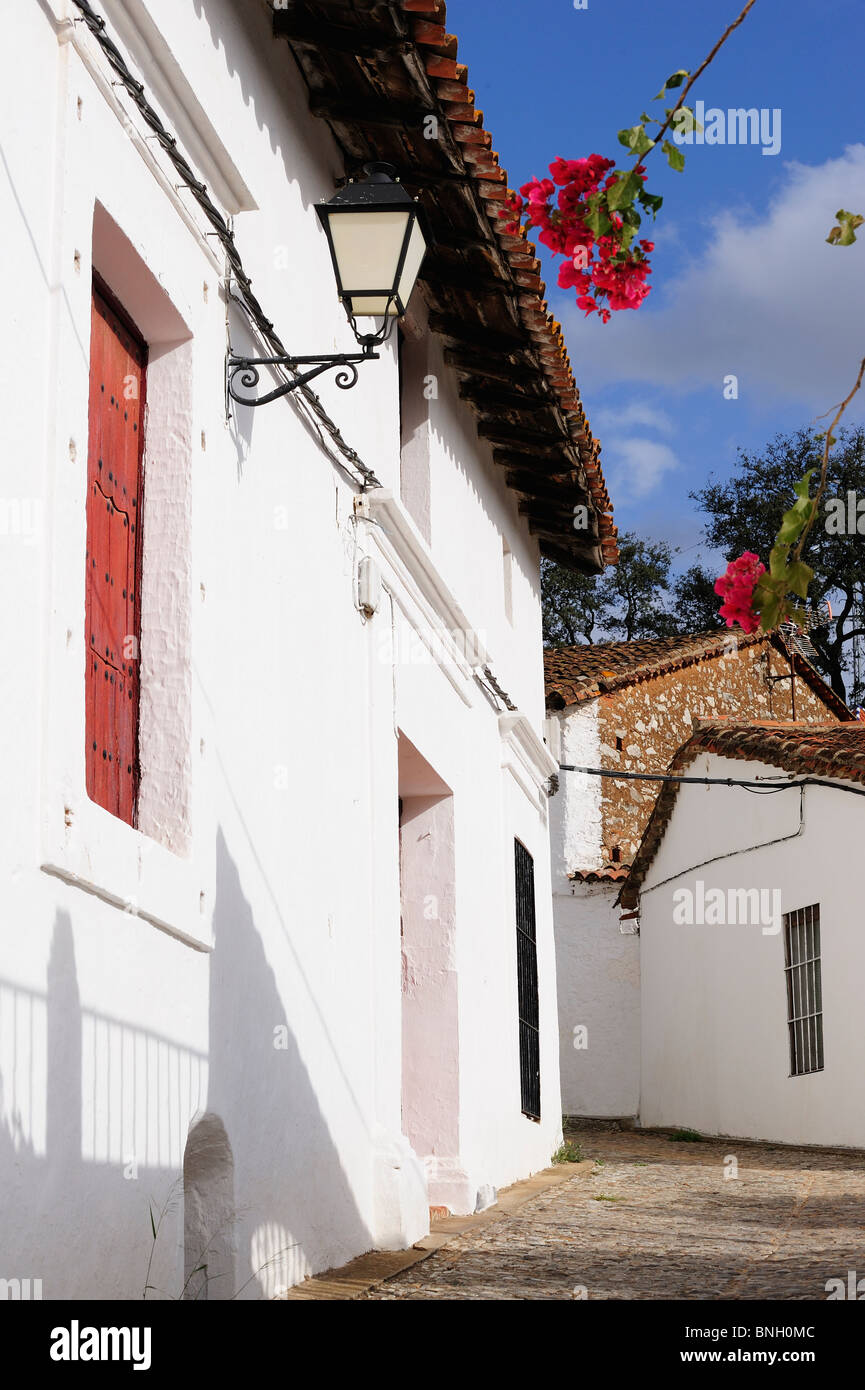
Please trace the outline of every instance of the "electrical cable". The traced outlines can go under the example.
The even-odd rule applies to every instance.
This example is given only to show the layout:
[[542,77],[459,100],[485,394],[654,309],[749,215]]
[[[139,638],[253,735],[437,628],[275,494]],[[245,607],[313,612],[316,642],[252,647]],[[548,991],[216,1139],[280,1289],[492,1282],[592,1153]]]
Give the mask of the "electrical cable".
[[[645,888],[641,886],[639,890],[640,898],[680,878],[685,877],[711,864],[757,850],[773,846],[801,836],[804,829],[804,783],[792,784],[800,787],[799,825],[796,831],[761,843],[723,853],[704,860]],[[616,899],[617,905],[624,890],[624,885]]]
[[798,780],[780,781],[773,786],[768,778],[762,781],[751,781],[729,778],[700,777],[675,774],[647,774],[559,764],[560,771],[611,778],[615,780],[635,780],[666,783],[684,783],[738,787],[759,794],[767,795],[797,787],[818,786],[865,796],[865,788],[856,788],[826,779],[808,777]]

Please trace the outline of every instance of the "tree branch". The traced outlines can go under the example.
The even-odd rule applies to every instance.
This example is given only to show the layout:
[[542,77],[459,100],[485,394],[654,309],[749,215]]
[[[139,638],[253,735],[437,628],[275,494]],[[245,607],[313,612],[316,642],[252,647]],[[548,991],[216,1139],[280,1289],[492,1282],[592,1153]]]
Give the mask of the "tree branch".
[[[683,90],[677,103],[663,124],[654,140],[654,146],[660,143],[662,137],[670,126],[676,115],[683,105],[688,93],[701,75],[713,60],[723,45],[733,32],[744,20],[757,0],[749,0],[740,14],[729,26],[699,67],[689,79]],[[642,157],[638,158],[638,162],[644,160],[652,150],[648,150]]]
[[[817,514],[818,506],[826,486],[830,450],[834,441],[833,432],[850,402],[861,387],[865,373],[865,357],[860,363],[858,375],[855,383],[848,395],[836,409],[836,413],[825,435],[825,439],[819,484],[814,498],[811,518],[805,527],[792,555],[794,561],[800,559],[804,545]],[[831,412],[827,411],[819,419],[824,418]]]

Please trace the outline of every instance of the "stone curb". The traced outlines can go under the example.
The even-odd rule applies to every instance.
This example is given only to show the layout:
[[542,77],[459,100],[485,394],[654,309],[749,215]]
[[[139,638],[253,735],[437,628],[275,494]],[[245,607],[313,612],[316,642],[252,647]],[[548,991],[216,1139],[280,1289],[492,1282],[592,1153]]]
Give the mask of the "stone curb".
[[433,1220],[429,1234],[417,1242],[411,1249],[391,1252],[373,1251],[358,1257],[344,1266],[312,1277],[279,1295],[276,1301],[307,1300],[349,1300],[357,1297],[425,1259],[459,1235],[491,1224],[509,1215],[543,1192],[579,1176],[587,1176],[594,1167],[594,1160],[587,1159],[576,1163],[558,1164],[501,1190],[495,1205],[475,1215],[439,1217]]

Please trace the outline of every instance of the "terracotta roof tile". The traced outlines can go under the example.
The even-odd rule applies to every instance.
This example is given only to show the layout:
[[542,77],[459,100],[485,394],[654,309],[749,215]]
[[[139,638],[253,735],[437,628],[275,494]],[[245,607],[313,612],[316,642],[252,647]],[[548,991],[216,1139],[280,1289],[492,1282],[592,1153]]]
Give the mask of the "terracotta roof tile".
[[598,869],[584,870],[575,870],[567,876],[572,880],[585,883],[612,882],[624,881],[629,876],[630,866],[625,864],[611,865]]
[[[599,464],[600,444],[591,431],[580,400],[560,325],[549,312],[536,249],[523,232],[510,234],[498,213],[510,189],[477,104],[467,67],[458,61],[458,40],[448,32],[445,0],[396,0],[388,5],[362,0],[294,0],[290,7],[274,10],[274,31],[288,40],[309,88],[313,109],[326,120],[352,166],[373,158],[397,164],[410,191],[425,199],[434,235],[420,278],[430,311],[429,327],[446,341],[446,357],[475,413],[481,437],[489,440],[495,463],[506,470],[506,483],[520,495],[519,508],[544,555],[589,574],[618,559],[610,497]],[[592,525],[583,532],[573,529],[574,506],[588,504]],[[437,119],[439,138],[431,140],[423,127],[431,115]]]
[[[812,724],[774,721],[745,722],[715,720],[699,722],[692,736],[675,754],[669,769],[671,773],[682,773],[702,751],[734,759],[762,762],[797,776],[808,776],[852,781],[865,785],[865,722]],[[663,785],[621,895],[621,904],[630,909],[637,905],[640,887],[660,845],[671,817],[680,783],[671,782]]]
[[[718,628],[708,632],[632,641],[546,648],[544,653],[547,708],[554,710],[565,708],[722,654],[727,648],[731,634],[727,629]],[[850,721],[854,716],[806,659],[796,653],[795,670],[843,721]],[[737,634],[737,647],[741,648],[769,641],[786,656],[786,649],[778,635],[759,632],[749,635]]]
[[[599,464],[600,441],[594,439],[584,412],[559,323],[549,313],[545,298],[546,288],[538,273],[540,267],[535,246],[522,232],[517,238],[507,232],[494,204],[488,209],[493,231],[511,267],[515,284],[533,292],[518,296],[524,324],[532,329],[545,363],[546,376],[564,411],[577,427],[582,463],[593,465],[586,471],[590,494],[598,510],[602,552],[606,564],[615,563],[619,555],[615,540],[617,531],[612,522],[610,499]],[[438,82],[436,88],[438,99],[451,108],[448,114],[450,129],[466,157],[468,145],[482,143],[491,146],[493,140],[483,126],[483,113],[474,109],[475,93],[468,88],[468,71],[463,67],[465,85],[458,91],[447,81]],[[411,29],[414,42],[429,46],[455,60],[458,47],[456,36],[446,34],[447,11],[444,0],[402,0],[403,10],[425,16],[413,19]],[[480,197],[492,202],[503,199],[510,193],[505,170],[499,169],[496,174],[501,184],[478,183]],[[427,75],[438,76],[438,59],[428,56],[425,60]],[[530,283],[516,271],[524,266],[527,258],[531,259],[533,272]],[[473,124],[466,124],[465,107],[474,112]]]

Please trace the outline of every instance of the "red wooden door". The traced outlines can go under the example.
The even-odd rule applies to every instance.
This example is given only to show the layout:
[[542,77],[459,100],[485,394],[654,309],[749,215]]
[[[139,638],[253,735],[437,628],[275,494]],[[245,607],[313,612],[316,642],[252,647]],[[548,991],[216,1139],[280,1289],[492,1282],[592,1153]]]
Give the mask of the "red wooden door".
[[87,792],[91,799],[130,824],[135,822],[138,780],[139,661],[143,428],[146,378],[146,347],[134,330],[94,286],[92,303],[88,456],[86,624],[86,752]]

